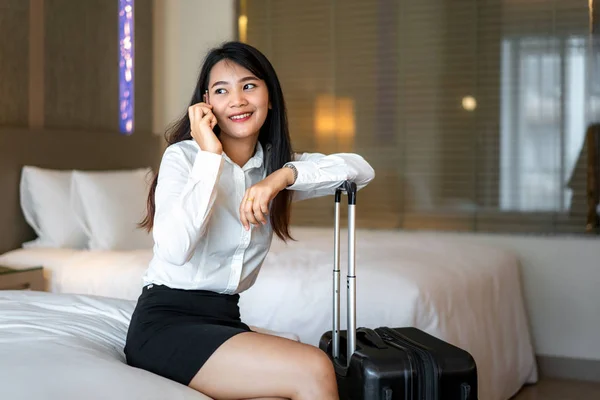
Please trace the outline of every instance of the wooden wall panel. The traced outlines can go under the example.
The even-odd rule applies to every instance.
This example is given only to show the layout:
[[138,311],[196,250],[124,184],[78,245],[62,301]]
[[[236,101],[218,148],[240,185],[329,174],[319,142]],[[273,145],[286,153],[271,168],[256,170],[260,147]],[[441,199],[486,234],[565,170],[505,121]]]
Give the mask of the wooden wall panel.
[[152,132],[153,110],[153,4],[153,0],[136,0],[135,5],[134,28],[135,32],[134,43],[135,41],[134,56],[134,83],[135,87],[134,110],[134,131]]
[[91,129],[110,131],[118,131],[118,1],[94,0],[79,1],[65,0],[45,0],[45,126],[52,128]]
[[21,0],[0,0],[0,49],[0,126],[26,126],[28,122],[28,63],[29,1]]
[[[107,132],[119,131],[118,2],[102,0],[73,1],[69,0],[0,0],[0,34],[4,39],[0,41],[0,126],[28,126],[31,122],[31,95],[39,93],[39,102],[34,103],[39,114],[35,119],[36,127],[96,130]],[[134,130],[148,132],[152,131],[153,61],[153,0],[137,0],[135,6],[135,68]],[[33,49],[37,52],[30,55],[30,13],[36,10],[29,7],[39,7],[41,43]],[[40,56],[39,71],[35,71],[35,65],[30,65],[30,56]]]

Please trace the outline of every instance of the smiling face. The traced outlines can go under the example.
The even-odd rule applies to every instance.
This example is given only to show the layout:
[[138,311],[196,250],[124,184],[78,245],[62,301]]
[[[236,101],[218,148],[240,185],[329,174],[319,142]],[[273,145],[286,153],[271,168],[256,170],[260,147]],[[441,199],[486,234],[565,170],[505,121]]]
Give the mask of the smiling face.
[[240,139],[247,138],[258,138],[259,131],[266,119],[269,107],[269,97],[267,85],[264,81],[259,79],[247,69],[229,60],[221,60],[211,69],[208,86],[209,102],[213,107],[213,112],[217,119],[222,135],[226,135],[232,138]]

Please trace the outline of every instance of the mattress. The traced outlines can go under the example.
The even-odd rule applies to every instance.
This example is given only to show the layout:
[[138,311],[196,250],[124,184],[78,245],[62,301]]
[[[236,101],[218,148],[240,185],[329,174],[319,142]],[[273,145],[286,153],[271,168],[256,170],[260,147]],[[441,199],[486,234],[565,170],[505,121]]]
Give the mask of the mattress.
[[[356,251],[357,279],[357,325],[369,327],[388,326],[414,326],[470,352],[477,362],[479,383],[479,398],[487,400],[506,400],[516,393],[524,383],[537,381],[537,371],[523,299],[518,261],[515,255],[504,250],[447,237],[443,234],[358,230]],[[332,310],[332,263],[333,233],[331,229],[294,227],[292,234],[297,241],[286,244],[275,239],[255,285],[241,295],[240,304],[242,319],[249,324],[277,331],[294,332],[303,342],[316,345],[321,334],[331,328]],[[141,276],[151,257],[151,251],[115,252],[101,252],[49,249],[20,249],[0,256],[0,265],[26,266],[43,265],[47,274],[49,289],[54,292],[98,295],[135,300],[141,291]],[[342,241],[342,275],[344,277],[347,245]],[[342,328],[345,328],[345,308],[342,306]],[[346,286],[342,284],[342,297]]]

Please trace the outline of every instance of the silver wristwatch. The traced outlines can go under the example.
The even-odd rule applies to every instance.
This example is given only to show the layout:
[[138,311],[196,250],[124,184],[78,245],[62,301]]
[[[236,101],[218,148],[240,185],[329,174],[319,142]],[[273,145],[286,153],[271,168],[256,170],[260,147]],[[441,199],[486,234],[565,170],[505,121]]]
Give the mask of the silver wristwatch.
[[290,185],[288,185],[288,187],[294,184],[296,181],[298,176],[298,172],[296,167],[292,164],[287,163],[282,167],[292,169],[293,173],[293,183]]

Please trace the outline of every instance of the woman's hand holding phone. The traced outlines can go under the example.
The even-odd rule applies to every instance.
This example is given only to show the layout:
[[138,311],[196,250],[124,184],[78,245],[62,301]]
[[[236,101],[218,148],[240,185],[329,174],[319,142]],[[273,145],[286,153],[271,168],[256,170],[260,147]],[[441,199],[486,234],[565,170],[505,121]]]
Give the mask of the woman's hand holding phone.
[[[202,102],[193,105],[188,108],[188,113],[190,120],[191,135],[202,150],[212,152],[218,154],[222,154],[222,145],[214,133],[213,129],[217,124],[217,120],[212,111],[212,105]],[[206,94],[204,98],[207,102]]]

